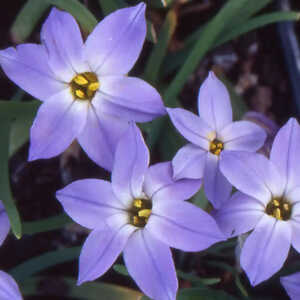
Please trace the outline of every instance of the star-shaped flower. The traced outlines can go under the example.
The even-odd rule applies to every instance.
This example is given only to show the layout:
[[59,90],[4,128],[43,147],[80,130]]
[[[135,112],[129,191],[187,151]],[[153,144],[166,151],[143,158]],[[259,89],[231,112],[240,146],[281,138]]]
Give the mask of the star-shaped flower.
[[199,189],[202,180],[183,179],[176,181],[172,178],[171,162],[160,163],[149,167],[149,153],[138,128],[133,123],[121,139],[117,147],[112,175],[112,182],[95,179],[78,180],[57,192],[57,197],[68,214],[78,223],[92,230],[83,246],[79,262],[79,276],[78,283],[96,279],[107,271],[122,251],[126,266],[130,274],[144,293],[150,297],[159,300],[165,299],[170,300],[175,299],[178,285],[171,252],[169,246],[188,251],[200,251],[219,241],[224,239],[213,218],[201,209],[185,201]]
[[199,116],[180,108],[168,109],[168,112],[173,123],[177,129],[190,143],[180,149],[177,153],[172,162],[175,179],[186,178],[191,178],[198,179],[203,177],[204,185],[204,190],[208,198],[215,208],[219,208],[228,198],[231,192],[232,186],[220,171],[219,164],[222,159],[221,152],[244,151],[255,152],[263,145],[266,137],[264,130],[252,122],[244,121],[232,122],[232,110],[229,95],[226,88],[220,80],[215,76],[213,72],[210,72],[208,77],[203,83],[199,90],[198,103]]
[[3,300],[20,300],[24,299],[22,297],[18,286],[14,279],[8,274],[2,271],[0,271],[0,299]]
[[128,121],[145,122],[166,113],[160,96],[154,88],[141,79],[126,76],[136,61],[142,48],[146,33],[145,4],[141,3],[136,6],[118,10],[105,18],[94,29],[85,42],[83,42],[79,27],[75,20],[70,14],[53,8],[49,16],[42,27],[41,36],[42,44],[23,44],[0,51],[0,64],[9,78],[26,91],[43,102],[32,126],[30,140],[29,160],[52,157],[61,153],[76,139],[91,158],[97,163],[106,169],[111,170],[116,143],[128,126]]
[[228,180],[239,190],[223,206],[216,214],[216,220],[226,235],[231,236],[239,235],[253,230],[244,242],[241,252],[240,260],[241,266],[247,274],[252,284],[256,285],[270,277],[282,267],[288,255],[291,244],[300,253],[300,167],[299,160],[300,138],[300,127],[295,119],[290,119],[287,124],[280,129],[274,140],[269,160],[264,156],[260,154],[241,152],[225,152],[221,154],[221,170]]
[[300,272],[298,272],[291,275],[282,277],[280,279],[281,284],[282,284],[290,298],[292,299],[290,300],[299,300],[300,294]]

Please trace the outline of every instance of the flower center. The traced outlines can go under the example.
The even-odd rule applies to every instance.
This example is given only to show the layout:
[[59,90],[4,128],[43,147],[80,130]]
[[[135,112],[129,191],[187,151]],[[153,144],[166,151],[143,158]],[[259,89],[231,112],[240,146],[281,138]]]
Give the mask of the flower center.
[[133,204],[130,210],[130,223],[135,226],[138,227],[143,228],[147,223],[149,216],[151,215],[152,203],[150,200],[146,199],[134,199]]
[[224,148],[224,144],[220,141],[218,139],[214,139],[214,140],[210,142],[210,146],[209,151],[213,154],[219,156],[221,152]]
[[74,99],[87,100],[92,100],[96,92],[99,88],[100,84],[98,80],[98,78],[95,73],[91,72],[86,72],[78,74],[70,81],[69,85],[71,89],[71,92],[74,98]]
[[290,219],[292,210],[292,206],[290,202],[288,202],[285,198],[281,197],[283,198],[274,198],[268,203],[266,208],[265,211],[267,214],[279,220],[281,220],[285,221]]

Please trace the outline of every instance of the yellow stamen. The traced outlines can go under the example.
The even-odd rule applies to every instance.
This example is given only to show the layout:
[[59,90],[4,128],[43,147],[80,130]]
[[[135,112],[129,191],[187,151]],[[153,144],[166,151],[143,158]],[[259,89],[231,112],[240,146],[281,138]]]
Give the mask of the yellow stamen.
[[273,202],[274,206],[279,207],[280,205],[279,201],[276,199],[274,199]]
[[274,217],[279,220],[282,220],[280,208],[276,208],[274,211]]
[[290,210],[290,206],[286,203],[283,204],[283,209],[287,211],[289,211]]
[[75,94],[78,98],[83,99],[85,98],[85,93],[82,91],[78,89],[76,91],[75,89]]
[[139,218],[140,217],[149,218],[149,217],[151,214],[151,209],[142,209],[144,210],[140,210],[138,213]]
[[138,225],[139,224],[139,220],[138,216],[133,216],[133,225]]
[[83,76],[79,74],[80,75],[76,75],[73,79],[74,82],[79,85],[84,85],[88,84],[88,80]]
[[98,90],[100,85],[99,82],[96,82],[89,84],[88,88],[89,90],[94,92]]
[[142,206],[142,200],[140,199],[135,199],[133,205],[133,206],[137,208],[141,208]]

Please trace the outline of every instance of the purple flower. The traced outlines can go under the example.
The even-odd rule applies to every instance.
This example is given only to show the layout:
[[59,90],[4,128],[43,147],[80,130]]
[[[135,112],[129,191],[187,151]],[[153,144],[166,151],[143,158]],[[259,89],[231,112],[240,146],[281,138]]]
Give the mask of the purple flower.
[[285,289],[291,300],[299,300],[300,292],[300,272],[287,276],[281,277],[280,280],[281,283]]
[[300,138],[300,127],[295,119],[291,119],[279,131],[276,136],[271,151],[270,160],[260,154],[241,152],[225,152],[221,154],[221,161],[220,168],[228,180],[239,190],[232,197],[216,214],[216,220],[226,235],[231,236],[239,235],[253,230],[246,239],[241,250],[240,263],[250,279],[252,285],[256,285],[270,277],[282,267],[288,255],[291,244],[300,253],[300,167],[299,160]]
[[141,3],[136,6],[118,10],[107,17],[100,23],[95,28],[84,43],[77,23],[71,15],[53,8],[49,16],[43,25],[41,33],[42,45],[32,44],[23,44],[0,51],[0,63],[7,76],[18,85],[33,96],[44,102],[40,108],[31,129],[29,160],[52,157],[61,153],[76,139],[91,158],[97,163],[106,169],[111,170],[115,148],[118,140],[128,127],[128,121],[146,122],[166,113],[160,96],[156,90],[144,81],[140,79],[126,76],[136,61],[142,48],[146,33],[145,4]]
[[19,289],[17,284],[13,278],[8,274],[2,271],[0,271],[0,299],[3,300],[22,300],[22,297]]
[[225,86],[211,71],[208,77],[200,87],[198,99],[198,105],[199,117],[190,112],[180,108],[168,109],[168,112],[174,125],[177,129],[190,143],[180,149],[175,156],[172,162],[175,179],[188,178],[198,179],[203,177],[204,185],[204,190],[209,201],[213,204],[215,208],[219,208],[228,198],[231,192],[232,186],[220,171],[219,164],[223,158],[219,156],[221,152],[244,151],[255,152],[263,145],[266,137],[265,131],[252,122],[244,121],[232,122],[232,110],[230,102],[230,98]]
[[178,285],[171,252],[169,246],[188,251],[200,251],[219,241],[225,239],[213,218],[205,212],[185,200],[192,196],[200,188],[201,180],[186,179],[174,181],[170,162],[161,163],[148,167],[149,161],[149,152],[136,125],[132,124],[122,138],[117,146],[112,174],[112,182],[96,179],[78,180],[57,192],[57,198],[62,204],[66,212],[78,223],[92,230],[83,246],[79,262],[79,284],[96,279],[107,271],[122,251],[128,271],[145,294],[154,299],[175,299]]
[[2,245],[9,232],[10,228],[10,224],[8,216],[3,205],[2,201],[0,199],[0,246]]

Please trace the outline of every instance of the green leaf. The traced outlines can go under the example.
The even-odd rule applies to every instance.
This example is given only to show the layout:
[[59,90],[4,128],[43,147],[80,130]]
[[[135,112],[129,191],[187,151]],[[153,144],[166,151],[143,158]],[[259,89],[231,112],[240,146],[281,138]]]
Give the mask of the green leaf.
[[158,82],[158,76],[162,62],[166,54],[169,43],[174,33],[176,27],[177,21],[176,13],[172,10],[170,10],[167,15],[164,23],[159,34],[157,43],[155,44],[150,56],[147,62],[145,70],[143,77],[147,81],[154,84]]
[[9,218],[10,224],[13,232],[16,237],[20,238],[22,234],[22,230],[20,217],[12,196],[10,188],[9,173],[8,163],[9,157],[9,147],[10,137],[11,121],[8,117],[4,117],[2,112],[0,128],[0,141],[1,145],[0,150],[0,198],[4,205]]
[[177,300],[227,300],[237,300],[236,298],[222,291],[218,290],[214,290],[207,287],[197,287],[193,288],[188,288],[180,290],[177,297]]
[[34,234],[59,229],[65,227],[65,226],[73,223],[72,219],[65,214],[61,214],[61,215],[50,217],[42,220],[27,222],[23,222],[23,234],[33,235]]
[[39,272],[52,266],[74,260],[79,257],[81,247],[74,247],[72,248],[68,248],[52,251],[46,253],[28,260],[9,271],[10,274],[18,281],[23,281],[29,277]]
[[177,270],[177,276],[182,279],[186,280],[199,285],[211,285],[219,283],[222,280],[219,278],[201,278],[193,274],[184,272],[179,270]]
[[19,13],[16,18],[11,28],[10,32],[13,40],[17,43],[21,43],[25,41],[29,37],[42,16],[49,7],[49,3],[47,1],[35,0],[28,0]]
[[118,9],[123,8],[129,5],[123,0],[108,0],[110,1],[104,0],[98,0],[102,11],[104,15],[105,16]]
[[[138,292],[131,289],[120,286],[113,284],[104,283],[100,282],[87,282],[80,286],[76,286],[76,280],[73,278],[63,277],[59,277],[54,279],[62,283],[61,284],[66,286],[68,293],[68,297],[73,297],[77,299],[88,300],[100,300],[98,299],[113,300],[119,299],[126,300],[139,300],[142,295]],[[40,281],[44,282],[49,278],[45,277],[36,277],[27,279],[22,283],[21,288],[22,294],[26,296],[33,295],[43,295],[40,288]],[[65,296],[65,289],[62,294],[57,294],[58,291],[55,289],[50,292],[52,293],[47,292],[47,295],[58,296]]]
[[130,276],[125,266],[120,264],[114,264],[113,269],[118,273],[125,276]]

